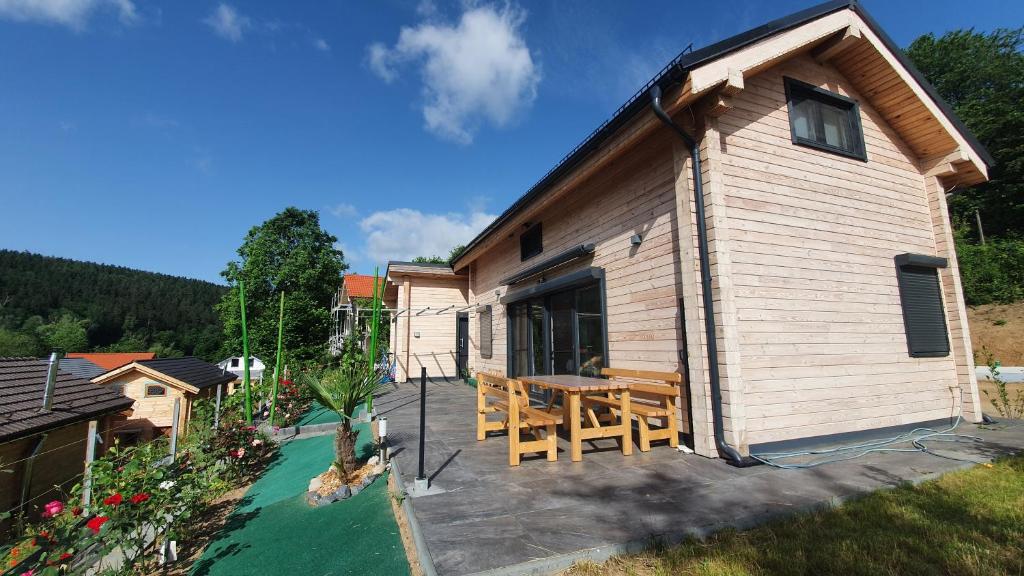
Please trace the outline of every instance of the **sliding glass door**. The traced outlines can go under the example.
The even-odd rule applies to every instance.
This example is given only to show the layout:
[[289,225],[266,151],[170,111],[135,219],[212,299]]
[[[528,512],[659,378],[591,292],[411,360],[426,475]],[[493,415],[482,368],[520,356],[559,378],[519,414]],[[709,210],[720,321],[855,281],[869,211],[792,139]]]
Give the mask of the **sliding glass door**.
[[601,283],[593,283],[577,288],[569,289],[509,305],[511,357],[509,364],[511,376],[551,374],[578,374],[597,377],[605,363],[605,341]]

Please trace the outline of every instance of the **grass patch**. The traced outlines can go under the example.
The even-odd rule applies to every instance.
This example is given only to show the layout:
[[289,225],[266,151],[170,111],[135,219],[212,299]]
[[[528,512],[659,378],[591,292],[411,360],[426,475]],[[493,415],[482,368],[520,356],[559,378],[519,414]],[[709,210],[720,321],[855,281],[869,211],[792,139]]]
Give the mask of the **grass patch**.
[[1024,456],[1016,456],[946,475],[934,481],[877,492],[839,507],[780,520],[749,531],[723,531],[706,540],[689,539],[673,547],[653,548],[645,553],[613,558],[604,564],[580,563],[565,573],[574,576],[641,576],[682,575],[708,576],[836,574],[851,575],[925,575],[940,574],[979,575],[1024,573]]

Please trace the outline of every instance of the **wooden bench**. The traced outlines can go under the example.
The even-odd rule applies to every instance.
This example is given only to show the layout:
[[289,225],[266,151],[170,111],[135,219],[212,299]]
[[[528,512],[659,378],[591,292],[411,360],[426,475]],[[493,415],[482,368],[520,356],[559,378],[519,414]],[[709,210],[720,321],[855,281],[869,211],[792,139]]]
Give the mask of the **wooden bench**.
[[[509,444],[509,462],[511,466],[519,466],[523,454],[545,452],[549,461],[557,461],[557,441],[556,426],[562,422],[562,418],[529,405],[529,397],[521,381],[487,373],[477,373],[477,441],[485,440],[488,431],[508,430]],[[498,412],[504,416],[503,420],[488,420],[487,416]],[[521,434],[525,431],[532,436],[534,440],[523,440]]]
[[[630,411],[637,418],[641,452],[649,451],[651,440],[668,440],[671,447],[678,447],[677,398],[682,377],[679,373],[603,368],[600,375],[613,379],[630,381],[631,396]],[[615,418],[615,413],[621,409],[621,400],[611,392],[604,396],[594,395],[583,396],[582,403],[585,413],[592,414],[593,406],[602,406],[609,409],[611,418]],[[661,419],[666,424],[660,428],[652,428],[649,419]]]

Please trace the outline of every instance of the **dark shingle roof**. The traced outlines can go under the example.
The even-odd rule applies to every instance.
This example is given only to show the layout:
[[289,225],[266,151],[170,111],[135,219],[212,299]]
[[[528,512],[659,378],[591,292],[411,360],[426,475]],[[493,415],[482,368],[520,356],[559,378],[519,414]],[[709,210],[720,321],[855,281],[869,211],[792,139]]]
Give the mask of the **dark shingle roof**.
[[60,370],[71,374],[80,378],[91,379],[108,371],[84,358],[72,358],[68,357],[60,360]]
[[49,361],[31,358],[0,358],[0,442],[6,442],[129,408],[133,404],[133,400],[106,388],[61,370],[56,381],[52,411],[42,412],[41,407]]
[[225,372],[215,365],[194,357],[183,357],[181,358],[166,358],[137,361],[136,364],[143,366],[195,387],[201,389],[233,381],[237,376],[230,372]]

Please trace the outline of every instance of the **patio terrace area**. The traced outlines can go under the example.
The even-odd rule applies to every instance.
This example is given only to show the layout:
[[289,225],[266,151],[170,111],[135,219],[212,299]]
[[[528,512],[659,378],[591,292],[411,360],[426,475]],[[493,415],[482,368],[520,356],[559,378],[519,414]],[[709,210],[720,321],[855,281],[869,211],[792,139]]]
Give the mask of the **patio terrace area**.
[[[542,454],[526,457],[518,468],[508,466],[508,437],[494,434],[481,443],[476,440],[475,421],[476,403],[475,390],[461,382],[428,381],[425,469],[433,487],[429,494],[412,498],[411,504],[433,566],[441,575],[551,573],[584,558],[602,560],[613,554],[639,549],[658,539],[670,543],[690,534],[703,535],[728,527],[747,528],[776,516],[840,502],[847,498],[904,482],[916,482],[1024,448],[1024,422],[1011,421],[992,426],[961,425],[956,432],[983,437],[983,443],[935,443],[935,451],[958,460],[924,453],[875,453],[853,460],[808,469],[786,470],[764,466],[739,469],[719,460],[683,454],[659,442],[649,452],[623,456],[613,439],[585,442],[583,462],[570,462],[568,440],[560,437],[558,462],[547,462]],[[418,466],[419,384],[400,384],[374,402],[380,416],[389,418],[389,442],[407,488],[412,487]]]

